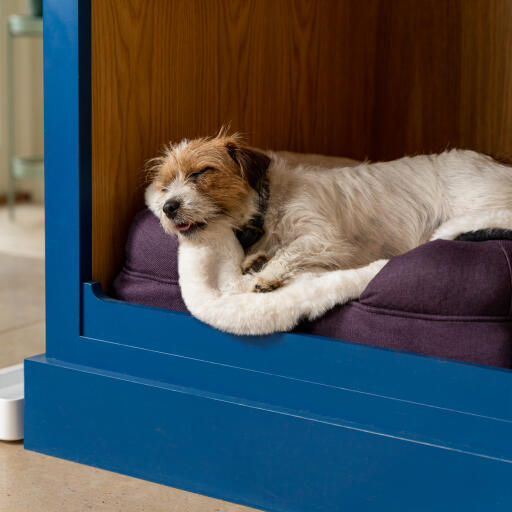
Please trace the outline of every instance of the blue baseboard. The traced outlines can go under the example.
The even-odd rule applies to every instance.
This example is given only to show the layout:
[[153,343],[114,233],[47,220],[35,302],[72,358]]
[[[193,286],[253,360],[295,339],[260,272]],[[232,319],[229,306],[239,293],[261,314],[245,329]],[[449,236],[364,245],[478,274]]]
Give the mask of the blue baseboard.
[[390,434],[351,423],[270,405],[100,370],[37,356],[26,361],[26,417],[25,448],[270,511],[293,512],[438,511],[459,510],[485,512],[509,510],[512,503],[512,463],[507,460]]

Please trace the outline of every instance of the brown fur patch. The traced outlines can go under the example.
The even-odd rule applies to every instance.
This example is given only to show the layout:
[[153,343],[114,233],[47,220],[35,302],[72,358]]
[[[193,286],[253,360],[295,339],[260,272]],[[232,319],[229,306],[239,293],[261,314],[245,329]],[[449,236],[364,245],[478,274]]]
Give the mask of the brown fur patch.
[[[244,167],[239,165],[230,155],[228,148],[237,148],[241,155],[247,154],[239,136],[235,135],[228,136],[222,129],[216,137],[200,138],[166,147],[164,153],[161,157],[154,159],[149,163],[154,183],[158,188],[162,189],[176,178],[184,180],[193,179],[189,176],[208,167],[206,172],[194,178],[194,184],[201,193],[207,196],[216,203],[221,211],[229,215],[242,210],[247,207],[247,202],[251,192],[252,177]],[[268,157],[260,153],[247,149],[251,153],[261,155],[260,164],[265,159],[269,161]]]
[[257,283],[254,287],[253,292],[260,293],[267,293],[275,290],[281,287],[284,283],[281,280],[267,281],[260,278]]
[[243,263],[242,270],[242,274],[252,273],[256,273],[260,271],[265,265],[269,260],[268,256],[262,253],[258,253],[253,255],[246,259],[247,260]]
[[241,176],[234,174],[231,170],[224,168],[216,168],[206,173],[199,178],[197,184],[198,190],[212,199],[217,204],[218,204],[225,213],[232,213],[242,209],[248,198],[250,191],[250,186]]

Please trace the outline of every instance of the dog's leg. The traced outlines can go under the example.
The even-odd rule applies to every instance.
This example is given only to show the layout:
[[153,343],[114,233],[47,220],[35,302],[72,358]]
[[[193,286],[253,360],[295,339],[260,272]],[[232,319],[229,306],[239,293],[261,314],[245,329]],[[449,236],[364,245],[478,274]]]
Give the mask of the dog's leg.
[[290,277],[290,264],[280,254],[279,250],[274,257],[268,261],[262,270],[255,274],[255,282],[253,288],[253,292],[263,293],[272,291],[282,286],[286,279]]
[[452,218],[440,225],[434,233],[430,240],[442,239],[449,240],[453,240],[465,233],[491,228],[499,228],[508,230],[512,230],[512,210],[484,210],[473,212],[460,216]]
[[260,251],[256,253],[246,257],[242,265],[242,274],[255,273],[261,271],[262,269],[269,260],[269,256],[263,251]]
[[318,269],[338,269],[342,267],[341,262],[344,256],[350,253],[349,246],[346,242],[332,243],[332,239],[327,244],[315,236],[305,235],[298,238],[291,243],[277,250],[274,256],[266,262],[261,271],[254,275],[253,291],[259,293],[272,291],[280,287],[288,280],[296,275],[299,271]]

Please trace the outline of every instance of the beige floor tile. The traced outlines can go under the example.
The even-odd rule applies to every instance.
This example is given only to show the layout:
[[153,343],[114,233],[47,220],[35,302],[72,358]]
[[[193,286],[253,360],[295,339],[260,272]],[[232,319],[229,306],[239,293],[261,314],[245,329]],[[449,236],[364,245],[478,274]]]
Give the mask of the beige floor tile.
[[190,493],[169,487],[54,458],[24,450],[22,443],[0,443],[0,512],[80,512],[84,511],[105,512],[249,512],[253,509]]
[[29,257],[44,258],[44,207],[40,204],[25,203],[15,206],[15,220],[9,219],[7,209],[4,205],[0,207],[0,252],[2,253]]
[[257,509],[250,508],[235,504],[211,499],[208,497],[191,493],[183,493],[183,496],[177,504],[174,512],[243,512],[255,511]]
[[22,362],[25,358],[45,352],[45,324],[43,320],[32,325],[27,326],[6,331],[0,334],[0,368],[16,364]]
[[9,255],[0,252],[0,333],[44,320],[44,261],[40,259]]

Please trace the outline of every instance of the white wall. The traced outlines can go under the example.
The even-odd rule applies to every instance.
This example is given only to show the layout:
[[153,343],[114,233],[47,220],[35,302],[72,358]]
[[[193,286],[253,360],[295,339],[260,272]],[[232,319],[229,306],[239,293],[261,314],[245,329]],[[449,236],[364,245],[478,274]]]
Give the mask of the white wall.
[[[43,153],[43,117],[42,38],[14,38],[14,91],[15,99],[14,103],[15,115],[15,153],[23,155]],[[0,115],[0,194],[5,193],[7,186],[7,176],[6,101],[6,75],[5,68],[6,62],[5,43],[7,35],[7,17],[13,13],[26,13],[27,5],[26,0],[0,0],[0,34],[1,38],[0,51]],[[31,193],[35,200],[43,201],[43,191],[42,182],[34,180],[19,182],[17,188]]]

